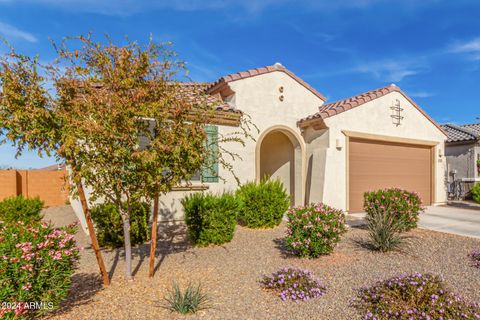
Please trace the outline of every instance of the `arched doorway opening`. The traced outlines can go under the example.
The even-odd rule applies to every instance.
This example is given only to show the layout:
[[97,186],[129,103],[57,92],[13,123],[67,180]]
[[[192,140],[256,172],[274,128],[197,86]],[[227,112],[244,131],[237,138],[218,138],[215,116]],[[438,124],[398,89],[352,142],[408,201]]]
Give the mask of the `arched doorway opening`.
[[303,204],[303,194],[302,194],[304,158],[304,148],[299,139],[299,137],[294,131],[287,127],[275,127],[264,132],[259,139],[257,149],[257,179],[261,179],[267,176],[273,179],[279,179],[284,185],[287,191],[291,196],[291,201],[292,205],[296,205]]

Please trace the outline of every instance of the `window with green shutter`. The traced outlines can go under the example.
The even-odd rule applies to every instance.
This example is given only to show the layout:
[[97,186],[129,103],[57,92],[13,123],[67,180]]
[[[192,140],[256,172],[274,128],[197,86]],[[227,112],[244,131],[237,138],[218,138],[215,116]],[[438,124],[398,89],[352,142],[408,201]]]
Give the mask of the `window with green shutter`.
[[218,158],[219,154],[218,145],[218,127],[213,125],[207,125],[205,128],[207,137],[206,142],[207,151],[208,155],[206,163],[202,171],[202,182],[218,182],[218,177],[219,169]]

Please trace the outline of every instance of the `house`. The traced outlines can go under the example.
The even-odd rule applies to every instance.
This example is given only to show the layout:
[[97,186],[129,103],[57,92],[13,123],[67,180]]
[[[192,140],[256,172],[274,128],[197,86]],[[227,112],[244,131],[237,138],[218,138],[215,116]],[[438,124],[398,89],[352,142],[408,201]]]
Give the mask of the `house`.
[[[373,90],[350,98],[327,104],[324,96],[278,62],[274,65],[227,75],[210,84],[201,84],[209,95],[221,100],[227,110],[241,112],[250,116],[252,121],[258,128],[259,132],[253,132],[256,141],[247,141],[245,148],[233,143],[224,147],[241,155],[242,159],[231,163],[241,182],[257,180],[264,176],[281,179],[291,196],[293,206],[314,202],[322,202],[337,208],[354,212],[362,210],[363,192],[388,187],[398,187],[418,192],[426,205],[446,202],[444,143],[447,138],[446,134],[417,104],[395,85]],[[216,176],[198,177],[189,186],[179,187],[161,198],[162,210],[161,219],[168,220],[182,219],[183,215],[180,200],[188,193],[206,190],[216,193],[237,188],[237,183],[229,172],[220,167],[217,172],[225,181]],[[211,129],[210,134],[227,134],[238,130],[235,123],[221,123]]]
[[447,124],[442,126],[445,132],[447,132],[448,136],[445,153],[447,164],[448,182],[452,182],[456,180],[464,181],[468,191],[475,181],[480,181],[480,168],[479,164],[480,160],[480,123],[478,124],[457,125],[451,124]]

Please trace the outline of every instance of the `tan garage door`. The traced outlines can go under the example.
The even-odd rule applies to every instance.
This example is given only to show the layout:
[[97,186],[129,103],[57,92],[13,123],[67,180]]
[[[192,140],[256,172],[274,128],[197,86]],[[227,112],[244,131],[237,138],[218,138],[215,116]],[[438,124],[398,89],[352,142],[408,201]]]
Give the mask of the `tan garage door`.
[[363,196],[364,192],[393,187],[397,187],[410,191],[415,191],[419,193],[425,205],[431,204],[432,192],[432,147],[406,144],[401,144],[351,138],[349,144],[349,212],[363,211]]

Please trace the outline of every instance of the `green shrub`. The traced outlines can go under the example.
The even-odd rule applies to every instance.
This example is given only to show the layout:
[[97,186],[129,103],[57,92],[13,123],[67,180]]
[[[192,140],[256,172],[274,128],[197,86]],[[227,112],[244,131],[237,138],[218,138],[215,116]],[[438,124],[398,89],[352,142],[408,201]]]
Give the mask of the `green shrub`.
[[383,252],[391,251],[397,249],[403,244],[405,237],[400,234],[404,228],[404,222],[396,218],[394,214],[392,214],[389,208],[377,208],[373,207],[365,218],[367,225],[369,237],[369,246],[375,250]]
[[472,189],[471,191],[472,195],[473,198],[475,202],[480,203],[480,183],[476,183]]
[[360,288],[351,305],[359,311],[363,319],[375,319],[379,320],[398,319],[480,319],[480,307],[475,304],[470,304],[466,302],[459,296],[451,292],[445,285],[440,277],[433,275],[416,273],[409,275],[402,275],[385,280],[377,283],[371,287]]
[[216,195],[201,193],[195,193],[182,199],[182,203],[185,215],[185,221],[187,226],[190,239],[198,246],[206,246],[210,244],[214,244],[219,245],[231,241],[233,237],[236,225],[237,212],[239,207],[239,203],[236,197],[230,193],[225,193],[221,195]]
[[[91,209],[91,215],[95,225],[100,246],[111,248],[118,248],[124,246],[124,239],[123,224],[121,216],[116,206],[111,203],[107,203],[103,204],[100,204]],[[150,239],[150,234],[149,221],[151,212],[150,211],[150,207],[147,203],[133,202],[130,217],[130,230],[131,244],[134,245],[142,244]]]
[[240,221],[249,228],[272,228],[280,224],[284,215],[290,206],[290,198],[281,182],[277,180],[262,179],[259,183],[254,182],[250,182],[243,185],[238,189],[237,194],[241,202],[241,206],[239,214]]
[[422,202],[418,194],[414,192],[410,192],[396,188],[392,188],[370,192],[366,192],[364,195],[364,209],[368,215],[380,209],[389,208],[395,219],[397,219],[403,223],[402,231],[408,231],[417,227],[417,223],[419,218],[419,214],[425,210],[422,204]]
[[0,221],[3,221],[5,223],[15,223],[21,221],[27,224],[35,223],[36,222],[40,222],[42,218],[41,211],[43,208],[44,203],[38,197],[34,198],[25,198],[22,196],[16,196],[5,199],[0,202]]
[[[74,271],[79,255],[73,236],[77,228],[73,226],[57,229],[47,223],[36,223],[29,225],[20,222],[15,224],[0,224],[0,300],[3,304],[0,313],[0,319],[24,319],[37,317],[57,308],[62,300],[66,298],[71,286],[71,277]],[[44,305],[30,305],[36,302]]]
[[331,253],[336,245],[340,240],[341,235],[346,232],[345,217],[344,213],[340,210],[335,209],[323,204],[313,204],[307,207],[299,207],[288,210],[287,217],[288,217],[286,243],[288,247],[302,257],[309,257],[314,258],[322,255]]
[[178,285],[179,284],[173,283],[173,289],[166,295],[165,300],[167,303],[167,307],[169,310],[183,314],[193,314],[200,310],[209,308],[209,297],[202,290],[200,285],[196,286],[189,284],[185,290],[186,291],[182,291]]

